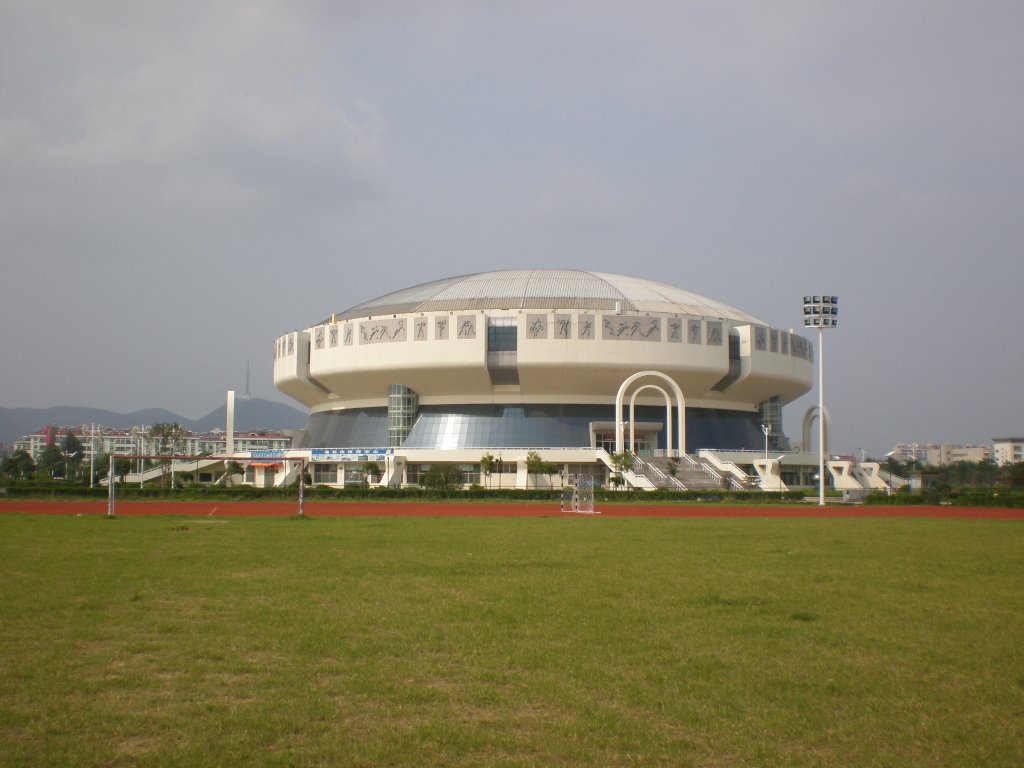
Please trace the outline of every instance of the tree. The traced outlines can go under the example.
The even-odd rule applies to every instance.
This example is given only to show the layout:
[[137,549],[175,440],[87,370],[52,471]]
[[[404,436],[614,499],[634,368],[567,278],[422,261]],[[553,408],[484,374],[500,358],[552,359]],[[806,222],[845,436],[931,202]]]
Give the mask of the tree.
[[110,455],[105,453],[104,454],[96,456],[93,466],[93,473],[92,482],[100,481],[106,478],[109,472],[110,464]]
[[132,471],[132,463],[131,459],[125,458],[115,458],[115,472],[122,482],[123,482],[126,475]]
[[425,488],[433,490],[451,490],[462,486],[462,478],[461,473],[455,465],[447,464],[435,464],[426,472],[421,476],[420,485]]
[[961,486],[965,486],[973,484],[977,475],[977,465],[973,462],[962,460],[954,464],[954,472],[956,476],[957,485]]
[[373,478],[375,482],[378,481],[382,474],[379,464],[374,461],[368,461],[362,464],[362,471],[364,479],[364,483],[368,484],[371,477]]
[[5,475],[11,479],[29,479],[36,470],[36,465],[31,455],[23,449],[18,449],[3,461],[3,471]]
[[66,479],[71,479],[78,476],[84,456],[84,452],[82,444],[78,438],[72,431],[68,430],[61,443],[61,448],[65,461],[65,471]]
[[1020,462],[1011,465],[1006,468],[1006,477],[1008,485],[1012,488],[1024,488],[1024,462]]
[[64,477],[64,457],[59,448],[54,444],[50,442],[45,448],[39,459],[38,466],[38,470],[46,476],[51,478],[57,475]]
[[[184,449],[184,442],[188,431],[181,425],[176,423],[156,423],[149,429],[149,434],[155,453],[162,455],[180,455]],[[167,476],[166,472],[162,475],[161,483],[166,488]],[[162,463],[169,464],[171,460],[165,459]]]
[[612,480],[612,483],[617,486],[621,485],[624,481],[623,474],[627,471],[631,470],[635,463],[634,457],[628,452],[623,452],[612,455],[611,462],[616,475]]
[[65,435],[62,441],[61,447],[64,453],[67,454],[81,453],[83,448],[82,444],[78,438],[70,429]]
[[480,466],[481,472],[487,479],[487,487],[490,488],[490,477],[496,465],[496,458],[489,452],[480,457]]
[[149,436],[153,443],[154,453],[177,455],[183,453],[187,431],[181,424],[176,423],[156,423],[149,429]]
[[228,461],[226,465],[225,478],[225,484],[229,487],[233,486],[233,478],[236,476],[245,474],[245,469],[239,462],[233,461]]
[[674,457],[670,457],[666,463],[666,469],[668,473],[672,478],[676,478],[678,470],[679,464],[679,459]]
[[978,485],[986,485],[990,486],[994,483],[997,467],[993,459],[983,459],[978,461]]
[[886,459],[883,465],[883,469],[890,475],[896,476],[900,475],[902,469],[899,461],[890,455]]
[[528,474],[534,476],[534,488],[537,488],[537,481],[536,476],[544,472],[544,461],[536,451],[529,451],[526,457],[526,465]]
[[551,486],[551,477],[555,474],[561,474],[562,467],[556,463],[546,461],[542,463],[541,470],[542,474],[548,477],[548,485]]

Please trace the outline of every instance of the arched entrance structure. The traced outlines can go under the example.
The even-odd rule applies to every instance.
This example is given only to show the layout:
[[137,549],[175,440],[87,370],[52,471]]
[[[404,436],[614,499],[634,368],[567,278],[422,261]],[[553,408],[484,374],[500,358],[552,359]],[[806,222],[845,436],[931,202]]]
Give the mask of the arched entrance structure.
[[[818,405],[812,405],[806,410],[803,422],[801,450],[804,452],[810,452],[811,436],[811,432],[812,426],[815,420],[820,418],[819,409]],[[821,451],[825,456],[830,453],[829,449],[831,438],[831,419],[827,408],[823,409],[824,417],[823,446]]]
[[[625,395],[631,385],[641,379],[651,377],[659,379],[669,384],[674,393],[677,411],[677,447],[679,454],[685,453],[685,399],[681,389],[674,379],[661,372],[648,370],[636,373],[627,378],[622,384],[617,392],[615,410],[616,442],[616,453],[623,453],[625,445],[622,412]],[[668,452],[672,451],[671,438],[671,418],[669,420],[666,445]],[[631,447],[632,445],[632,413],[634,401],[631,398]],[[668,396],[664,389],[654,387],[662,390],[668,401]],[[637,392],[647,387],[653,385],[646,385],[639,388]]]
[[630,398],[629,415],[629,445],[631,451],[635,451],[635,402],[638,395],[644,390],[651,389],[661,392],[665,401],[666,411],[666,439],[665,443],[669,450],[671,450],[672,442],[672,401],[667,391],[661,386],[654,384],[643,384],[634,390]]

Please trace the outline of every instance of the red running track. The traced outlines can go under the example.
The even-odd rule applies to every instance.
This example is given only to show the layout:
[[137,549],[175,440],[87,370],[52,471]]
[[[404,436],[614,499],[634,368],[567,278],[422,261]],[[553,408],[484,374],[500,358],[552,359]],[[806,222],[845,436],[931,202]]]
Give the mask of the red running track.
[[[856,517],[887,518],[902,517],[1009,520],[1024,520],[1024,509],[933,506],[848,506],[844,505],[738,506],[700,505],[608,504],[599,508],[602,517],[737,518],[833,518]],[[554,504],[435,502],[320,502],[306,501],[303,513],[309,517],[387,516],[474,517],[530,517],[563,515]],[[289,517],[297,514],[298,502],[176,501],[117,501],[115,511],[117,516],[129,517],[159,515],[176,515],[202,517]],[[76,501],[0,500],[0,513],[25,512],[37,514],[74,515],[107,515],[107,501]]]

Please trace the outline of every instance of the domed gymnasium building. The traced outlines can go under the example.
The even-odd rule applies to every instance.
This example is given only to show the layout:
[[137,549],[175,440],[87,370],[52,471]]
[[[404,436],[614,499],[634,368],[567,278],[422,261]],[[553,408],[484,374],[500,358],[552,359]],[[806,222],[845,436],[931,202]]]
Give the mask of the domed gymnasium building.
[[[570,476],[594,476],[599,485],[609,479],[612,454],[631,449],[640,460],[624,480],[635,487],[719,487],[780,473],[764,462],[766,438],[774,451],[788,448],[781,424],[781,407],[810,390],[814,373],[813,348],[807,339],[718,301],[658,282],[615,274],[565,269],[523,269],[480,273],[442,279],[384,295],[332,315],[306,329],[281,336],[274,343],[274,383],[279,390],[309,408],[312,415],[292,449],[309,457],[315,482],[339,485],[362,480],[362,468],[367,460],[380,464],[382,485],[416,485],[426,470],[438,464],[456,464],[466,483],[508,487],[557,485]],[[529,477],[525,463],[531,451],[559,468],[555,476]],[[492,475],[481,477],[480,460],[487,453],[496,459]],[[671,479],[665,465],[673,457],[680,470]]]

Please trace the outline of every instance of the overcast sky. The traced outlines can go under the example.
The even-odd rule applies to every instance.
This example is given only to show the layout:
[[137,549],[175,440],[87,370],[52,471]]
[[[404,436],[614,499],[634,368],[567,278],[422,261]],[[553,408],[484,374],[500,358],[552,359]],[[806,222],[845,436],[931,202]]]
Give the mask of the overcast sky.
[[[1014,1],[703,2],[258,2],[239,3],[0,0],[0,406],[90,405],[124,412],[153,405],[197,418],[223,402],[225,389],[244,391],[247,360],[252,362],[251,394],[278,400],[271,375],[272,339],[377,295],[444,276],[494,269],[551,266],[617,272],[668,283],[732,304],[779,328],[799,326],[803,293],[832,292],[841,296],[840,327],[825,338],[825,393],[838,450],[882,455],[898,441],[979,442],[1024,431],[1024,355],[1018,331],[1024,262],[1024,2]],[[816,390],[785,410],[786,431],[794,439]]]

